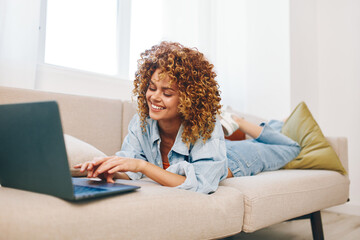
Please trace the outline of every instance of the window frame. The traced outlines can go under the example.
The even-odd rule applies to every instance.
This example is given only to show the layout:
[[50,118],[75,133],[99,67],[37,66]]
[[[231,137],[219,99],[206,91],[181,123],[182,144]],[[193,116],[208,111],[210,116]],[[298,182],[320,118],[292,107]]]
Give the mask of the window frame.
[[[116,38],[117,47],[116,45],[117,59],[117,70],[115,75],[111,75],[112,77],[124,79],[128,79],[129,73],[130,44],[131,13],[131,0],[117,0],[117,19]],[[44,66],[48,65],[60,67],[66,69],[77,70],[83,72],[85,71],[81,69],[74,69],[67,67],[59,65],[55,65],[45,62],[46,40],[46,34],[47,4],[48,0],[41,0],[39,32],[38,58],[37,63]],[[100,73],[94,72],[90,72],[93,73],[98,74]]]

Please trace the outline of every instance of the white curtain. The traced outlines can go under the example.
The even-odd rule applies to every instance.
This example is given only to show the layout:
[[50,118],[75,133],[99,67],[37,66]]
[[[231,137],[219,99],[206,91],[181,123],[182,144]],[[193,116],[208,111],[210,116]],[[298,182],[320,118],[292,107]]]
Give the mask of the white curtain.
[[246,78],[246,43],[247,39],[246,12],[246,0],[199,0],[195,1],[191,0],[179,0],[173,1],[163,0],[163,19],[162,23],[163,33],[163,39],[179,42],[188,47],[196,47],[214,64],[217,77],[222,93],[222,104],[227,105],[231,105],[237,109],[244,110],[245,96],[245,86],[243,86]]
[[195,1],[189,0],[163,0],[163,39],[177,41],[187,46],[195,46],[208,57],[211,62],[215,65],[215,69],[222,94],[222,104],[231,106],[243,112],[259,115],[265,118],[284,118],[290,111],[290,49],[289,4],[287,0],[199,0]]
[[40,12],[41,0],[0,0],[0,85],[6,86],[26,88],[34,88],[35,84],[36,70],[36,66],[38,59],[38,48],[39,30]]

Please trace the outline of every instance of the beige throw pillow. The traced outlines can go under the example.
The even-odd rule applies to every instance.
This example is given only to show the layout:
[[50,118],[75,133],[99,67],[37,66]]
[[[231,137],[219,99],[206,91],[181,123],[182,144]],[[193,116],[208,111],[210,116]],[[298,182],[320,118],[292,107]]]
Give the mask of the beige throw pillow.
[[88,161],[90,161],[94,159],[94,157],[106,157],[106,155],[102,152],[93,146],[81,140],[69,135],[65,134],[64,133],[64,138],[65,142],[69,165],[70,167],[71,175],[77,177],[82,176],[86,176],[87,174],[86,172],[82,173],[77,169],[73,168],[74,165]]

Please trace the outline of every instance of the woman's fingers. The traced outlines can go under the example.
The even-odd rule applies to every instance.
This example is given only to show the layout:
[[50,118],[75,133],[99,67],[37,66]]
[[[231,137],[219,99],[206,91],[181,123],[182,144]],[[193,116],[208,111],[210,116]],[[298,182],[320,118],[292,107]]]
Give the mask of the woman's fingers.
[[104,162],[99,166],[98,167],[94,173],[94,177],[96,177],[100,174],[107,172],[111,169],[117,166],[122,164],[122,162],[121,158],[117,157],[112,157],[114,158],[109,159],[105,162]]
[[102,157],[94,158],[93,161],[89,161],[87,162],[74,165],[74,168],[80,168],[81,173],[82,172],[86,172],[84,171],[87,170],[87,177],[90,178],[94,177],[98,177],[110,183],[114,183],[114,174],[111,174],[107,172],[107,171],[111,169],[119,163],[116,162],[122,158],[116,156],[112,156],[110,157]]
[[80,163],[73,166],[75,168],[81,168],[82,164],[83,163]]
[[113,180],[115,176],[114,174],[108,174],[106,171],[105,173],[99,174],[98,177],[99,178],[102,180],[104,180],[109,183],[115,183],[115,181]]
[[88,171],[87,177],[90,178],[93,176],[93,171],[89,170],[91,171]]
[[80,168],[80,171],[83,172],[86,170],[89,170],[93,168],[93,162],[84,162],[86,163],[82,163],[74,165],[73,167],[77,169],[78,168]]
[[108,157],[100,159],[100,160],[93,164],[92,169],[92,177],[98,177],[99,175],[104,173],[113,174],[120,171],[121,172],[130,171],[134,172],[138,172],[141,167],[143,162],[145,161],[141,160],[131,159],[115,156],[111,156],[113,157]]
[[125,164],[120,164],[116,166],[115,166],[107,171],[109,174],[113,174],[117,172],[121,172],[126,171],[128,170],[124,170],[127,168],[123,165]]
[[111,157],[97,157],[90,161],[84,163],[80,163],[73,166],[75,169],[80,168],[80,171],[83,172],[86,170],[89,170],[87,171],[94,169],[94,166],[97,166],[101,164],[109,159],[113,158],[113,156]]
[[107,182],[110,183],[115,183],[114,179],[113,181],[114,174],[107,174],[106,179]]
[[96,166],[97,166],[109,160],[110,159],[114,158],[116,156],[111,156],[107,157],[95,157],[93,161],[95,167]]

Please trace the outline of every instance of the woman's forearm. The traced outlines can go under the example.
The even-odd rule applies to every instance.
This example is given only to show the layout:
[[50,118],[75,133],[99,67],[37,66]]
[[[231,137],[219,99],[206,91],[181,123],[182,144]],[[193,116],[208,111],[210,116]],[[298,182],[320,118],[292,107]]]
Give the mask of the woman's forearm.
[[141,159],[127,158],[114,156],[101,159],[91,165],[95,169],[91,171],[90,177],[96,177],[106,172],[108,174],[113,174],[113,177],[119,179],[130,179],[128,175],[124,172],[130,171],[131,172],[140,172],[155,181],[162,185],[167,186],[173,187],[181,185],[185,181],[186,177],[167,171],[162,168]]
[[186,177],[181,175],[176,174],[165,170],[155,165],[148,162],[147,161],[141,172],[145,175],[151,179],[164,186],[165,186],[173,187],[178,186],[185,182]]

